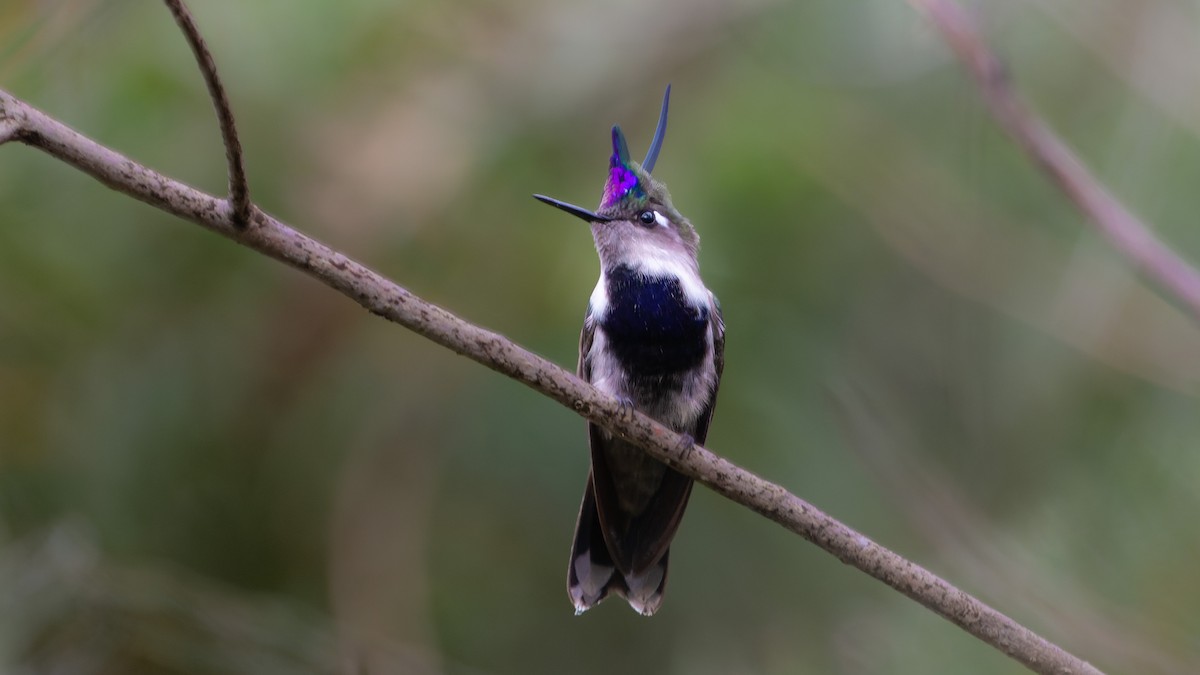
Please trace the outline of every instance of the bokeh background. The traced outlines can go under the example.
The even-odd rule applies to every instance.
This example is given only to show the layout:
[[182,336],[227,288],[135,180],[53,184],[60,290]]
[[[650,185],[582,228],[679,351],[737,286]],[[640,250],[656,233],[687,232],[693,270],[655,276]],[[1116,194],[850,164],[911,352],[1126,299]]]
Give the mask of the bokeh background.
[[[937,35],[901,0],[779,0],[327,2],[209,0],[194,7],[238,114],[254,194],[260,206],[459,314],[572,368],[583,309],[598,272],[589,234],[578,222],[529,198],[536,191],[591,206],[605,180],[609,124],[621,122],[638,157],[650,138],[664,84],[675,84],[671,124],[657,172],[703,236],[702,271],[726,309],[728,365],[709,444],[1113,673],[1200,673],[1200,414],[1200,329],[1169,299],[1137,277],[994,127]],[[303,275],[116,193],[36,151],[14,144],[0,148],[0,671],[12,673],[1018,673],[1019,667],[939,618],[761,518],[700,488],[676,541],[667,604],[648,621],[615,600],[577,619],[565,595],[566,558],[587,466],[583,421],[529,390],[380,320]],[[1200,10],[1182,0],[1029,0],[972,3],[1021,89],[1112,189],[1188,259],[1200,261],[1195,212],[1200,166]],[[185,182],[221,193],[225,159],[208,99],[188,48],[160,2],[6,0],[0,4],[0,85],[103,143]]]

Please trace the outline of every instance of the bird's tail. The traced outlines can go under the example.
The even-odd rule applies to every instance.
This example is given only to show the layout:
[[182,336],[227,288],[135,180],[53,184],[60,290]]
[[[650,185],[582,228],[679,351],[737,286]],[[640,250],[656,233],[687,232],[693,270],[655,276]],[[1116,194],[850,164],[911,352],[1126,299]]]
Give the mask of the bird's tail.
[[614,563],[604,539],[599,520],[591,477],[589,476],[577,523],[568,572],[568,592],[578,615],[598,604],[612,592],[624,597],[634,610],[645,616],[653,615],[661,606],[668,571],[669,549],[651,566],[639,573],[623,573]]

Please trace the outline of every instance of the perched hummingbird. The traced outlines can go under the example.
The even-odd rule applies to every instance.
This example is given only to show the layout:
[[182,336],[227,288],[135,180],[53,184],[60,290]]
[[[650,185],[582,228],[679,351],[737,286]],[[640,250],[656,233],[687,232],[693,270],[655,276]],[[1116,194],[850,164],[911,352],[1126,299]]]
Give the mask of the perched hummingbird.
[[[657,129],[644,163],[632,162],[620,127],[612,127],[613,154],[599,209],[595,212],[538,194],[534,197],[589,222],[600,261],[601,275],[589,301],[581,336],[578,375],[621,402],[623,407],[635,408],[698,443],[705,442],[723,367],[724,325],[717,300],[700,279],[697,259],[699,238],[690,222],[673,207],[667,189],[650,175],[665,136],[670,90],[666,88]],[[681,520],[693,485],[691,480],[601,427],[588,423],[591,465],[578,518],[568,571],[568,592],[578,614],[590,609],[613,592],[624,597],[634,610],[649,617],[661,607],[668,569],[669,546]]]

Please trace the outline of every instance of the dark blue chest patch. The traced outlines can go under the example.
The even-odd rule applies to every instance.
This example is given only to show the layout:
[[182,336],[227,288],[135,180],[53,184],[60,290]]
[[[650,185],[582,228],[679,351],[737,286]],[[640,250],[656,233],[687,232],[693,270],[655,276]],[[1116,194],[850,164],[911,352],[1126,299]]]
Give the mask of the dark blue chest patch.
[[691,305],[684,294],[679,280],[674,277],[646,277],[623,265],[607,271],[608,310],[600,323],[608,338],[608,344],[624,367],[638,376],[658,376],[685,371],[700,365],[705,355],[709,311],[707,305],[697,306]]

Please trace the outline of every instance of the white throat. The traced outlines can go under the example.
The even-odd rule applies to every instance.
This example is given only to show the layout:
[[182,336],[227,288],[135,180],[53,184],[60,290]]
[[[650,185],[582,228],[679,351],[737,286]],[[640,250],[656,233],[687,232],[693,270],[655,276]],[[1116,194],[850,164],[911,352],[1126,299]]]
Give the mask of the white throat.
[[[707,306],[710,301],[710,294],[700,278],[697,264],[691,257],[681,253],[676,253],[653,246],[638,246],[636,250],[616,264],[624,265],[648,277],[675,278],[679,280],[681,289],[689,303],[695,306]],[[599,280],[590,297],[589,304],[593,313],[601,316],[605,314],[608,306],[607,279],[602,268]]]

